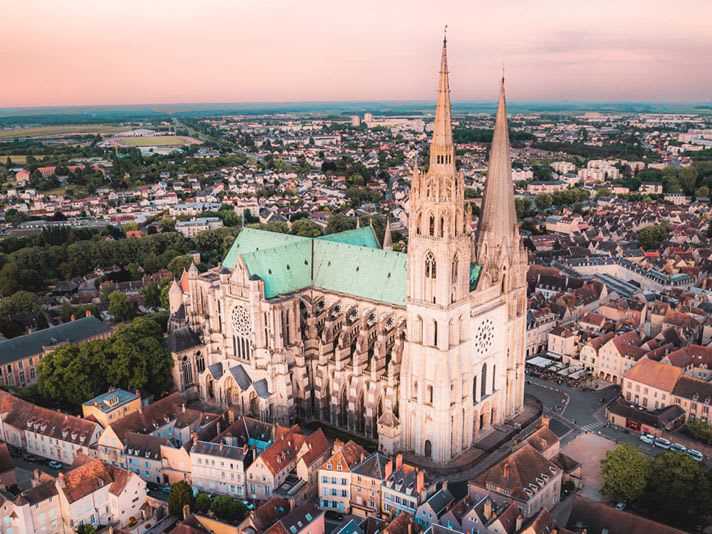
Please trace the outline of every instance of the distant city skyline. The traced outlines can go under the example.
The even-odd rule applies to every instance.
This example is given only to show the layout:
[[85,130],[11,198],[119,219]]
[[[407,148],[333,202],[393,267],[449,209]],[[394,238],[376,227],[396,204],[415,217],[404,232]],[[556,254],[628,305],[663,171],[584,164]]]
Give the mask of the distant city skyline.
[[202,2],[155,0],[149,3],[132,0],[111,4],[85,0],[35,1],[5,5],[0,69],[6,77],[0,95],[0,107],[157,104],[169,103],[399,101],[435,99],[437,46],[447,23],[453,100],[495,100],[503,62],[512,100],[571,101],[710,101],[712,97],[712,34],[708,27],[712,14],[712,4],[703,0],[681,0],[673,5],[659,0],[597,1],[572,5],[562,0],[513,0],[495,5],[483,2],[363,1],[347,7],[342,2],[278,0],[247,1],[209,0]]

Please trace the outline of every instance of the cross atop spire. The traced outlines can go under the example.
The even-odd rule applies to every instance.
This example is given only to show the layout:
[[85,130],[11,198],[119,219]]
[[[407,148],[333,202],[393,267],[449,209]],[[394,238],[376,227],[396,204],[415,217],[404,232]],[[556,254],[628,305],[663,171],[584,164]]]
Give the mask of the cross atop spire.
[[445,47],[447,43],[447,25],[445,25],[444,29],[444,33],[443,44]]
[[450,94],[449,83],[449,74],[447,60],[447,40],[446,33],[443,42],[436,107],[434,129],[430,153],[430,167],[435,168],[450,167],[454,168],[454,149],[452,135]]

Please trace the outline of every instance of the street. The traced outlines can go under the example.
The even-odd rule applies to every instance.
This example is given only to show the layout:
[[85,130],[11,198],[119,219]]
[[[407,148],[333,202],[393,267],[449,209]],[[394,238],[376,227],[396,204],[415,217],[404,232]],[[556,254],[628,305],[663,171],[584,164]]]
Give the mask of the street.
[[[541,400],[544,406],[544,415],[550,416],[550,427],[561,439],[563,447],[581,433],[594,433],[617,443],[631,443],[643,452],[652,456],[656,456],[666,450],[640,441],[640,434],[608,424],[605,418],[605,405],[619,394],[620,390],[619,386],[613,385],[597,390],[584,390],[530,376],[527,376],[525,391]],[[705,463],[710,466],[712,459],[706,458]]]

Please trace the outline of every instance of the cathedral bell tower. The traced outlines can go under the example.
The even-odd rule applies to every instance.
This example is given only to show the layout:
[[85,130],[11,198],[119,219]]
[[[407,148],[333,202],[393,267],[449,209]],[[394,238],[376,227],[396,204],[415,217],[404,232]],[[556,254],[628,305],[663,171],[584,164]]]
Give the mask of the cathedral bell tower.
[[463,377],[466,373],[468,357],[464,342],[469,316],[469,279],[472,245],[469,229],[469,211],[465,209],[463,175],[456,170],[451,118],[451,110],[447,53],[447,39],[443,42],[433,137],[430,147],[429,168],[423,173],[416,165],[411,181],[408,245],[407,316],[407,337],[401,370],[399,415],[401,430],[402,448],[444,463],[469,446],[472,439],[471,430],[467,428],[463,405]]
[[481,267],[477,291],[496,291],[507,303],[507,349],[505,418],[511,417],[521,409],[524,399],[524,385],[526,318],[527,297],[526,292],[527,253],[520,236],[516,216],[513,188],[504,81],[502,76],[498,106],[489,159],[488,170],[475,243],[475,260]]

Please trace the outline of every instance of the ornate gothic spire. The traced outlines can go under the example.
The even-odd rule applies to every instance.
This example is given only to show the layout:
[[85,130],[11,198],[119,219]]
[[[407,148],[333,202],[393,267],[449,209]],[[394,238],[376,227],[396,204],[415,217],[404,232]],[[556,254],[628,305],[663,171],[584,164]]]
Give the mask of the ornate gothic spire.
[[430,168],[445,165],[454,167],[455,162],[454,157],[454,150],[452,134],[450,94],[449,83],[449,74],[447,62],[447,40],[445,36],[443,42],[436,109],[435,115],[434,130],[432,139],[430,153]]
[[480,262],[484,261],[482,247],[485,242],[488,248],[494,252],[493,247],[502,246],[509,242],[514,236],[516,231],[516,218],[511,167],[510,147],[509,143],[504,82],[503,76],[501,87],[492,144],[490,150],[490,157],[478,228],[477,243],[477,257]]

